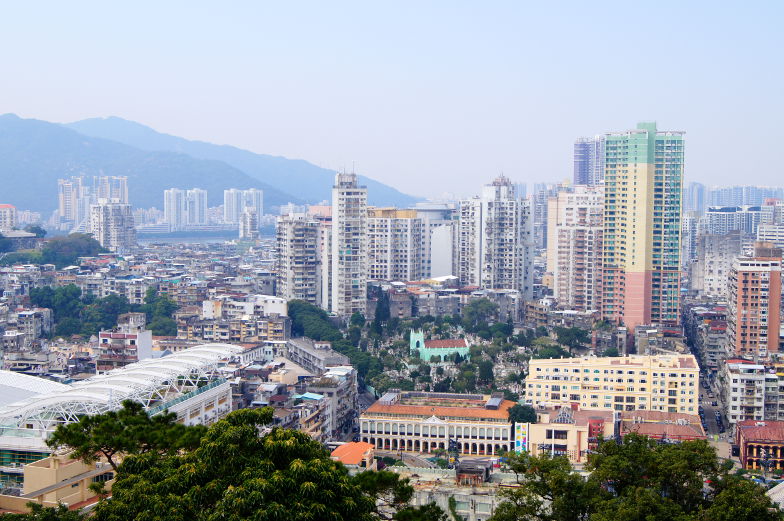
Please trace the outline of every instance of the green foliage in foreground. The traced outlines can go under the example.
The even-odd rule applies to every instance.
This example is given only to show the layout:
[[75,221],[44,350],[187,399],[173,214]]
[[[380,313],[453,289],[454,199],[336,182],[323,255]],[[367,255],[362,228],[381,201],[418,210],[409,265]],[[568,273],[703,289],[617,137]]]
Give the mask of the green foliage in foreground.
[[[271,422],[273,412],[271,408],[235,411],[208,429],[177,424],[173,416],[148,417],[138,404],[126,402],[122,411],[94,416],[71,426],[60,426],[53,435],[52,446],[70,448],[83,461],[95,461],[95,452],[111,457],[117,471],[117,478],[111,490],[111,497],[100,501],[89,519],[100,521],[140,520],[159,521],[321,520],[346,521],[353,520],[446,521],[442,510],[433,504],[416,507],[407,506],[414,492],[406,480],[391,472],[364,472],[352,477],[343,465],[330,459],[329,454],[321,445],[299,431],[274,428],[263,436],[258,435],[262,426]],[[38,509],[34,512],[17,517],[18,521],[79,521],[82,517],[62,509]],[[117,456],[121,454],[126,455],[118,465]]]
[[517,475],[521,486],[501,491],[503,501],[492,516],[491,521],[776,521],[782,517],[760,486],[729,473],[731,465],[720,464],[714,448],[705,441],[691,441],[673,445],[661,445],[645,437],[629,434],[621,444],[614,441],[601,442],[597,453],[591,455],[587,469],[591,472],[587,478],[573,471],[566,458],[533,457],[527,454],[509,454],[509,466]]

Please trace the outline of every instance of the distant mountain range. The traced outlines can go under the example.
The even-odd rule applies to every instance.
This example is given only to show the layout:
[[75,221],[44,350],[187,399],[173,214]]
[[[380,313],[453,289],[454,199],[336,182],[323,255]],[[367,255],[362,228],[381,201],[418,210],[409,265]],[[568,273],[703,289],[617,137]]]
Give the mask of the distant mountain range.
[[[197,187],[208,190],[209,205],[222,205],[223,190],[229,188],[258,188],[264,190],[265,207],[277,206],[291,202],[299,204],[316,202],[330,198],[335,173],[304,161],[251,153],[237,148],[187,140],[157,132],[140,124],[114,117],[91,119],[63,125],[6,114],[0,117],[0,203],[11,203],[19,208],[43,212],[46,217],[57,205],[57,179],[75,175],[128,175],[129,197],[135,207],[163,207],[163,190],[174,187],[183,189]],[[418,200],[388,186],[360,176],[360,182],[368,186],[370,204],[407,206]]]
[[[335,171],[319,167],[307,161],[255,153],[228,145],[217,145],[200,141],[193,141],[159,132],[135,122],[116,117],[86,119],[65,125],[84,135],[116,141],[145,151],[169,151],[187,155],[198,159],[220,161],[288,194],[296,194],[296,198],[312,203],[330,199]],[[378,181],[359,175],[359,184],[367,186],[370,203],[375,205],[408,206],[419,200]]]

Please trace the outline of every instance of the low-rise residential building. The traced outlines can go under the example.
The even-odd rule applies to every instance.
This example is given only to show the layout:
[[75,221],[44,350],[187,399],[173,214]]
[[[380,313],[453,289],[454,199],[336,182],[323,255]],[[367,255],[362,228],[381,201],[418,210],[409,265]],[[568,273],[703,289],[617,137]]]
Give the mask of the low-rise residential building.
[[[571,463],[586,463],[588,452],[597,448],[600,437],[608,438],[614,435],[613,411],[596,410],[575,410],[570,407],[563,407],[559,409],[548,409],[538,412],[538,423],[524,424],[527,431],[526,441],[527,445],[518,447],[514,450],[526,450],[534,455],[566,456]],[[515,423],[516,435],[516,442],[518,427]]]
[[331,343],[323,341],[319,342],[306,337],[300,337],[287,340],[285,357],[306,370],[314,374],[323,374],[329,367],[336,366],[345,366],[350,364],[348,357],[337,352],[331,348]]
[[95,350],[96,358],[96,367],[98,372],[104,372],[119,368],[138,361],[147,359],[152,357],[152,332],[145,328],[146,322],[146,317],[144,313],[126,313],[118,317],[118,326],[110,331],[100,331],[98,337],[98,345]]
[[364,442],[351,442],[340,445],[331,452],[331,459],[340,462],[344,465],[357,468],[357,469],[376,470],[375,455],[375,448],[372,444]]
[[529,363],[529,373],[526,379],[525,401],[536,408],[563,407],[578,407],[582,409],[631,410],[656,410],[668,412],[696,413],[699,405],[698,383],[699,369],[694,355],[629,355],[622,357],[585,357],[554,359],[532,359]]
[[308,382],[307,387],[308,391],[323,396],[326,403],[324,414],[324,427],[327,434],[332,438],[337,438],[350,431],[358,414],[358,406],[357,373],[353,366],[331,366],[319,377]]
[[760,421],[765,419],[765,392],[766,370],[764,365],[741,359],[729,359],[724,364],[721,378],[723,383],[725,411],[730,424],[734,424],[748,420]]
[[512,425],[508,418],[508,410],[515,404],[499,395],[482,395],[416,392],[403,392],[391,389],[360,416],[360,435],[362,441],[370,443],[378,449],[406,452],[420,452],[429,453],[440,449],[447,450],[451,439],[456,442],[460,455],[495,455],[512,449]]

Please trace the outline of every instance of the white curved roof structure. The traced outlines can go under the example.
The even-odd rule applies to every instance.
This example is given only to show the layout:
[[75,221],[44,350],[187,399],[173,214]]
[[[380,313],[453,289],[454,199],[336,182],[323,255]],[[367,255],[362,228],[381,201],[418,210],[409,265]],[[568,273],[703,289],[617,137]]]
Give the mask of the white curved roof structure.
[[129,399],[140,402],[147,408],[166,402],[203,385],[214,378],[221,363],[242,351],[242,347],[226,344],[206,344],[161,358],[144,360],[71,385],[65,385],[35,377],[23,375],[7,371],[0,371],[0,389],[27,391],[26,395],[19,401],[0,403],[0,434],[18,435],[20,430],[28,431],[28,436],[34,431],[42,433],[51,429],[57,424],[77,421],[80,416],[87,414],[98,414],[120,408],[122,402]]
[[42,378],[31,376],[10,371],[0,370],[0,407],[4,405],[22,400],[37,395],[49,393],[62,392],[70,388],[67,385]]

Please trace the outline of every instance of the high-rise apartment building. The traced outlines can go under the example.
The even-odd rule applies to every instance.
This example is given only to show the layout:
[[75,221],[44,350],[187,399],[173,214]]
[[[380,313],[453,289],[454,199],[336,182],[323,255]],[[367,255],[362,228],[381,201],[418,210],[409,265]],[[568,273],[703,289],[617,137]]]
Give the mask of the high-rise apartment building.
[[729,274],[728,293],[729,291],[727,329],[728,351],[732,354],[760,359],[766,358],[769,354],[778,352],[780,328],[782,250],[770,243],[756,242],[753,257],[740,257],[735,260]]
[[86,217],[89,212],[89,188],[85,186],[82,177],[72,177],[69,179],[58,179],[58,213],[60,220],[78,224]]
[[552,276],[552,285],[553,293],[560,305],[581,311],[599,310],[601,293],[602,255],[603,188],[599,186],[576,185],[570,189],[564,188],[548,200],[548,212],[547,270]]
[[743,186],[715,187],[709,189],[706,195],[707,204],[711,206],[745,206],[743,205],[758,206],[764,204],[765,200],[773,198],[778,199],[784,198],[784,188],[779,187]]
[[255,240],[259,238],[259,217],[255,210],[251,208],[246,208],[242,213],[240,217],[239,230],[239,238],[242,240]]
[[519,291],[525,300],[533,297],[533,256],[531,215],[529,202],[517,199],[513,184],[503,175],[483,187],[481,196],[460,202],[457,241],[457,275],[461,284],[475,286],[485,289],[503,289]]
[[690,182],[684,192],[683,211],[686,212],[696,212],[697,215],[702,215],[706,206],[706,188],[704,184],[696,182]]
[[228,189],[224,191],[224,203],[223,207],[224,215],[224,222],[229,223],[238,223],[244,207],[243,200],[243,191],[236,189]]
[[405,281],[420,280],[424,275],[424,243],[425,231],[423,221],[413,209],[403,210],[395,208],[369,208],[367,226],[368,233],[368,267],[370,280],[393,281]]
[[15,228],[17,224],[17,211],[16,207],[10,204],[0,204],[0,232],[9,231]]
[[129,203],[127,177],[125,176],[93,176],[93,194],[96,199],[114,200],[120,203]]
[[233,189],[224,190],[224,222],[229,223],[236,223],[240,222],[241,215],[246,209],[250,209],[254,210],[259,219],[263,214],[263,191],[253,188],[245,190]]
[[243,210],[250,209],[254,210],[259,219],[264,215],[263,195],[263,191],[255,188],[249,188],[251,189],[244,190],[242,195],[243,199]]
[[456,217],[457,209],[455,203],[421,202],[414,206],[418,217],[422,219],[424,228],[423,241],[423,277],[433,277],[453,275],[455,271],[454,239],[456,227]]
[[726,299],[728,295],[728,282],[731,268],[736,259],[743,252],[743,235],[737,230],[724,235],[718,235],[704,234],[699,236],[697,242],[695,260],[690,266],[689,273],[690,290],[697,296],[712,296]]
[[574,168],[573,181],[575,185],[586,185],[593,186],[598,184],[604,177],[604,166],[605,162],[604,151],[604,146],[605,140],[604,136],[596,136],[592,138],[580,138],[575,141],[573,155]]
[[130,204],[100,199],[97,204],[91,205],[90,210],[89,229],[94,238],[104,247],[114,252],[121,253],[127,252],[136,245],[136,233],[132,210]]
[[185,197],[185,203],[186,223],[192,225],[203,225],[207,224],[207,213],[208,209],[207,200],[207,191],[203,189],[195,188],[187,190]]
[[727,206],[723,207],[715,206],[711,206],[707,208],[703,221],[702,232],[717,235],[722,235],[730,232],[734,230],[739,230],[745,234],[755,235],[764,213],[762,207],[758,206]]
[[702,220],[695,210],[683,212],[681,223],[681,262],[685,271],[696,257],[697,243]]
[[342,316],[347,316],[356,312],[365,313],[367,300],[368,255],[367,248],[368,222],[367,187],[358,186],[356,174],[351,174],[337,174],[332,192],[331,283],[331,311]]
[[622,323],[630,330],[641,324],[678,324],[679,316],[681,196],[684,161],[684,132],[657,131],[655,123],[640,123],[636,129],[625,132],[607,134],[605,144],[605,210],[604,214],[602,317],[615,323]]
[[172,231],[179,230],[187,223],[186,215],[186,191],[176,188],[171,188],[164,191],[164,219]]
[[533,194],[531,199],[532,235],[533,245],[536,250],[546,249],[547,245],[548,202],[549,198],[557,195],[558,189],[558,185],[543,183],[535,183]]
[[321,268],[319,246],[319,235],[320,221],[306,214],[298,214],[294,213],[278,217],[276,227],[277,256],[276,267],[276,292],[278,296],[288,300],[299,299],[318,306],[321,302]]

